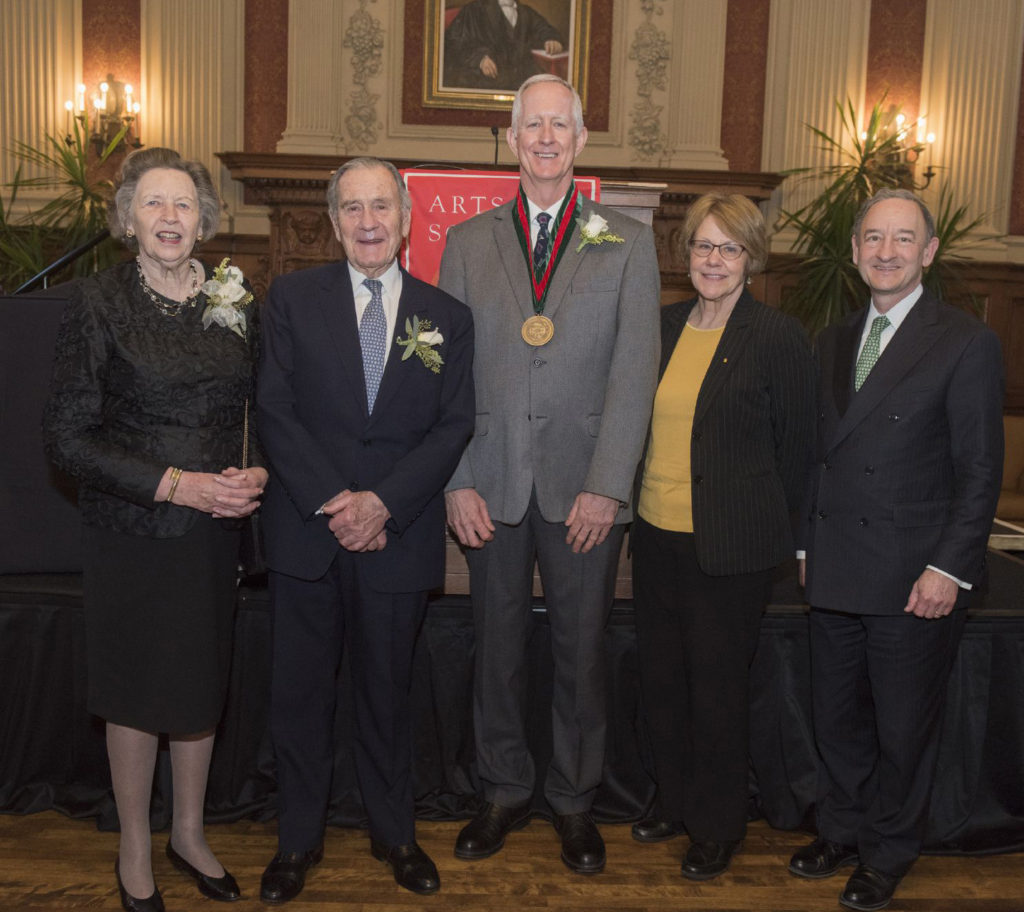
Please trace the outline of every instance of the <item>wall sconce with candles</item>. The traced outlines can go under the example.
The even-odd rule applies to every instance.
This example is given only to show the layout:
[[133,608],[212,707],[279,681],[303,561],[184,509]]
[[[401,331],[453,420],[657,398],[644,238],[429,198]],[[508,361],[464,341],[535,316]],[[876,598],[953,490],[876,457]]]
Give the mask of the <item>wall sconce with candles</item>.
[[124,131],[124,143],[133,149],[143,146],[139,137],[139,127],[141,106],[136,97],[132,85],[115,81],[113,74],[108,74],[105,80],[98,85],[87,106],[85,84],[77,85],[75,101],[67,100],[64,105],[66,113],[66,145],[73,145],[71,134],[71,118],[74,117],[95,147],[97,156],[101,156],[104,150],[120,132]]
[[[879,132],[880,146],[884,149],[880,169],[890,174],[894,185],[918,192],[925,190],[937,174],[931,160],[931,150],[936,137],[934,132],[927,132],[926,118],[922,116],[911,122],[894,108],[890,106],[889,117]],[[915,180],[916,165],[927,152],[926,168],[922,174],[923,183],[918,184]],[[867,139],[867,132],[861,132],[862,141]],[[914,134],[913,142],[910,138],[912,129]]]

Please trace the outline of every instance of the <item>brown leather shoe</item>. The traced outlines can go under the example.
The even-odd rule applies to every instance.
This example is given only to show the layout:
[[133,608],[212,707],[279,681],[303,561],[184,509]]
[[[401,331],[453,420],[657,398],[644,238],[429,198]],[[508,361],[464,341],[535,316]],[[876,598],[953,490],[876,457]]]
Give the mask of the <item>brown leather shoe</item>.
[[792,874],[809,879],[821,879],[834,875],[842,866],[857,863],[858,853],[856,848],[833,842],[819,837],[811,843],[796,851],[791,858],[788,869]]
[[322,844],[316,848],[302,852],[277,853],[264,871],[261,879],[260,900],[270,904],[282,904],[290,901],[299,895],[304,887],[307,871],[323,859],[323,848]]
[[416,842],[399,846],[390,846],[371,839],[371,852],[375,858],[388,864],[392,869],[396,883],[403,888],[415,893],[425,895],[436,893],[440,888],[440,878],[435,864]]
[[516,807],[506,808],[489,801],[476,816],[460,832],[453,852],[458,859],[475,860],[489,857],[497,852],[503,847],[506,836],[511,832],[525,827],[530,822],[530,811],[528,803]]

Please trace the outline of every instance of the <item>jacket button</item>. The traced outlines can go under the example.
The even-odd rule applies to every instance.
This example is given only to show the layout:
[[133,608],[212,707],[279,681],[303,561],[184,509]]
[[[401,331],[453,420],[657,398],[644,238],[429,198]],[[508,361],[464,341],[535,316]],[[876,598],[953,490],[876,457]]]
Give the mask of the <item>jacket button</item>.
[[874,474],[874,467],[869,465],[864,468],[864,474],[869,476]]
[[900,420],[900,416],[897,414],[893,413],[888,415],[888,420],[895,422]]
[[824,512],[820,511],[817,513],[817,517],[819,520],[823,520],[826,518],[826,514]]
[[700,475],[695,475],[693,478],[693,484],[696,485],[700,485],[702,482],[702,476]]
[[543,360],[536,357],[533,361],[533,366],[538,367],[543,366],[546,362]]
[[362,446],[367,447],[371,445],[372,441],[369,439],[362,439],[361,442]]
[[832,469],[832,465],[826,461],[822,463],[823,467],[826,471],[830,471]]
[[862,517],[859,521],[859,525],[863,527],[865,527],[869,524],[867,519]]
[[700,441],[702,438],[702,432],[698,431],[694,431],[691,438],[695,441]]

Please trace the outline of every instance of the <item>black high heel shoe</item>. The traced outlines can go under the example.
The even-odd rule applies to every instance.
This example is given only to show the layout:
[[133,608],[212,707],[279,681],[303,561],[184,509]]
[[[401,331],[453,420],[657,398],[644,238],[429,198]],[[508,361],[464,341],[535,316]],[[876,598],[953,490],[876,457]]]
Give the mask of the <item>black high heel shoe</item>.
[[218,878],[212,877],[203,873],[194,867],[175,850],[169,840],[166,846],[166,853],[175,868],[195,881],[200,892],[205,896],[216,901],[233,902],[241,898],[240,889],[237,882],[233,876],[225,870],[224,875]]
[[121,902],[123,909],[127,912],[165,912],[165,907],[159,889],[154,885],[154,892],[150,897],[142,899],[134,897],[128,894],[121,880],[119,870],[119,858],[115,863],[114,870]]

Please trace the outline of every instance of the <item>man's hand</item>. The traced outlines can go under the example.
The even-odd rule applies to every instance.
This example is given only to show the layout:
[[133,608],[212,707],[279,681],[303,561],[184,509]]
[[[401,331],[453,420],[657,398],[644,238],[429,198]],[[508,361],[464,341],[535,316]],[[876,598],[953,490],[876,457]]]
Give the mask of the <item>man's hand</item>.
[[494,61],[489,55],[485,55],[480,61],[479,68],[484,75],[492,79],[496,79],[498,74],[498,69]]
[[383,530],[390,513],[376,494],[371,491],[353,492],[346,489],[324,505],[323,512],[331,517],[328,525],[341,546],[350,551],[371,551],[380,550],[386,546],[386,537]]
[[618,500],[594,493],[583,491],[578,494],[565,524],[569,530],[565,543],[571,545],[573,553],[586,553],[606,539],[612,527],[620,506]]
[[931,569],[926,569],[914,584],[904,611],[925,619],[936,619],[949,614],[953,609],[959,589],[956,581]]
[[545,42],[544,47],[545,52],[549,55],[555,55],[561,53],[563,46],[558,40],[549,40]]
[[463,546],[476,549],[482,548],[485,543],[493,539],[494,525],[490,518],[486,503],[474,488],[461,488],[446,493],[445,498],[448,523],[458,540]]

